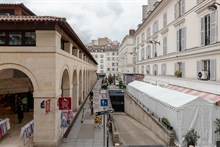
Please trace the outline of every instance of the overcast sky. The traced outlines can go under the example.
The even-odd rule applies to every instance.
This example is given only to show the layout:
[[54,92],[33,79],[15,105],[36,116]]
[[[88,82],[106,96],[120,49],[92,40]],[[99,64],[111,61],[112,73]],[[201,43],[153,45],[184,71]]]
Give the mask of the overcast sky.
[[5,3],[23,3],[32,11],[37,15],[42,16],[53,16],[66,17],[67,21],[85,44],[89,43],[92,39],[96,39],[99,37],[107,37],[112,40],[116,40],[121,42],[124,36],[127,35],[130,28],[136,29],[138,24],[141,23],[142,17],[142,5],[147,4],[147,0],[1,0],[0,2]]

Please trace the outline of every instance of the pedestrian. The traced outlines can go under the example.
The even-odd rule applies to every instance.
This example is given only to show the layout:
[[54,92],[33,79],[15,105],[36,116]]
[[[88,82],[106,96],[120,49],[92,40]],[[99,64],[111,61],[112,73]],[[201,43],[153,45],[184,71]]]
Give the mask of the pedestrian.
[[24,109],[22,105],[20,104],[18,107],[18,117],[19,123],[21,123],[23,118],[24,118]]
[[94,111],[94,109],[92,105],[91,107],[91,115],[93,115]]

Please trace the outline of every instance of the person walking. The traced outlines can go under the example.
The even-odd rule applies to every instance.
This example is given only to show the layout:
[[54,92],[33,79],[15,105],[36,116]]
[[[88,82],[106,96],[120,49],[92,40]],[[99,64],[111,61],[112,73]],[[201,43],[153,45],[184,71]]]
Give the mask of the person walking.
[[24,118],[24,109],[22,105],[20,104],[18,107],[18,117],[19,123],[21,123],[23,118]]
[[92,105],[91,106],[91,117],[93,115],[94,111],[94,109]]

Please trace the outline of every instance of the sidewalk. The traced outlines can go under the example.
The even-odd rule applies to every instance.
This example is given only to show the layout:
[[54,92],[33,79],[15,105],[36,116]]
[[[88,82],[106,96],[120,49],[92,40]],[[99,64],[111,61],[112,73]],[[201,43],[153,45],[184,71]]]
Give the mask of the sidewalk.
[[[63,142],[60,146],[61,147],[103,147],[103,127],[100,128],[98,127],[95,128],[94,121],[94,115],[91,116],[91,113],[89,103],[89,99],[87,99],[87,100],[77,119],[70,132],[68,136]],[[101,97],[100,93],[101,80],[99,80],[94,87],[92,91],[93,91],[94,95],[93,98],[94,108],[94,112],[103,110],[102,109],[100,106],[99,101],[99,100]],[[109,147],[113,147],[111,135],[110,134],[109,143]],[[83,120],[82,118],[83,115]],[[106,142],[105,145],[106,147]],[[83,112],[84,110],[84,114]]]

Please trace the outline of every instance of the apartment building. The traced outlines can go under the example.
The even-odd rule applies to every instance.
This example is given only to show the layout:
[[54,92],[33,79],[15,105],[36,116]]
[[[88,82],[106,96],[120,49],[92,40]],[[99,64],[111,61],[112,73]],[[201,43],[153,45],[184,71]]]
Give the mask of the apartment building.
[[134,75],[136,59],[136,50],[135,46],[136,44],[135,42],[136,40],[134,36],[135,30],[131,29],[130,31],[129,29],[129,34],[124,37],[121,44],[120,45],[118,53],[119,59],[119,64],[118,71],[120,78],[125,82],[123,83],[127,84],[134,80]]
[[98,40],[92,40],[90,44],[87,47],[89,52],[91,53],[98,64],[97,73],[96,71],[97,75],[98,75],[102,77],[112,75],[117,75],[118,73],[118,51],[119,43],[116,41],[112,41],[106,37],[104,38],[98,38]]
[[[133,36],[136,41],[134,46],[135,50],[136,62],[134,70],[134,75],[144,75],[143,81],[155,85],[169,89],[192,95],[197,96],[208,101],[215,111],[212,111],[212,117],[209,117],[210,121],[206,126],[210,126],[202,129],[189,121],[186,127],[193,128],[197,128],[202,137],[207,136],[206,138],[201,138],[199,141],[199,146],[214,146],[216,140],[220,139],[214,132],[207,132],[207,130],[216,130],[214,120],[219,117],[220,95],[220,31],[220,19],[218,19],[220,14],[220,1],[206,0],[149,0],[149,4],[142,7],[143,13],[143,21],[138,26]],[[125,49],[130,46],[125,44],[126,36],[121,45],[119,53],[120,57],[124,56],[126,51],[123,52],[123,48]],[[177,145],[182,146],[184,137],[179,135],[175,141]],[[120,73],[123,73],[123,64],[125,65],[124,69],[129,67],[121,61],[119,64]],[[200,109],[197,113],[202,113]],[[202,120],[206,119],[204,115]],[[170,115],[166,117],[172,118]]]
[[[219,86],[220,76],[220,35],[217,33],[220,32],[220,27],[218,27],[220,23],[220,19],[217,19],[219,15],[219,11],[211,11],[207,8],[214,2],[210,0],[202,1],[203,0],[197,1],[196,0],[190,1],[185,0],[173,1],[164,0],[160,2],[155,2],[153,11],[146,11],[147,14],[139,26],[134,35],[136,39],[136,50],[137,58],[135,70],[135,73],[144,74],[145,76],[145,81],[155,83],[160,81],[180,86],[192,88],[199,88],[196,90],[206,90],[211,93],[218,94],[220,93],[217,86],[215,90],[210,88],[201,89],[201,87],[190,86],[186,83],[192,82],[200,84],[213,84]],[[177,80],[182,82],[170,82],[173,80]]]

